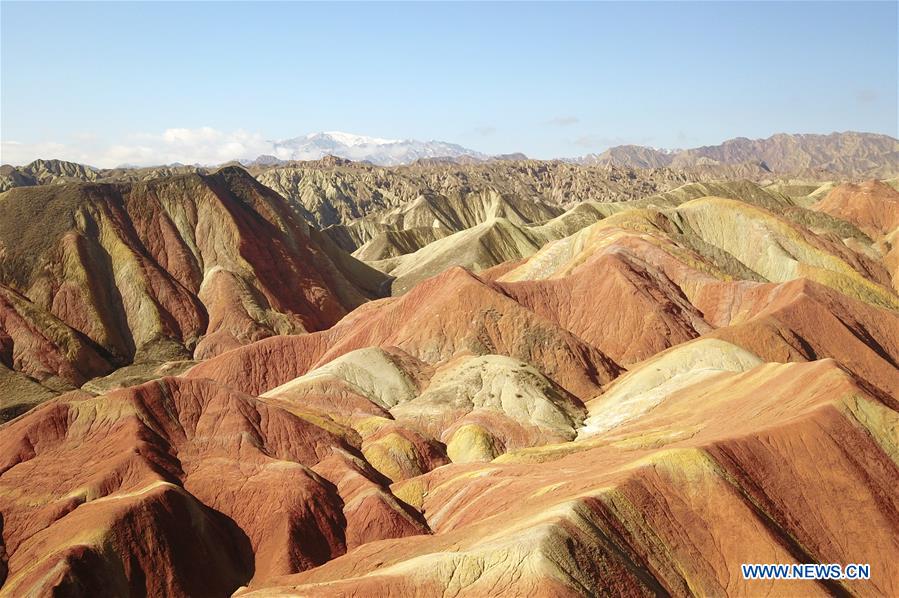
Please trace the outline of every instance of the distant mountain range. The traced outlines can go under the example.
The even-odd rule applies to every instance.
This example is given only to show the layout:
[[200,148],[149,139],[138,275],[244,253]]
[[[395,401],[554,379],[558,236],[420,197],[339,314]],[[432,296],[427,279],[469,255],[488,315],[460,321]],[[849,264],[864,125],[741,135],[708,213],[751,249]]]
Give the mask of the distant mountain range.
[[[707,166],[753,164],[773,173],[814,175],[826,173],[848,176],[888,176],[899,172],[899,141],[887,135],[855,132],[824,134],[777,134],[766,139],[735,138],[716,145],[687,149],[662,149],[633,145],[615,146],[599,154],[591,154],[571,160],[577,163],[620,166],[632,168],[690,168]],[[410,164],[418,161],[467,163],[495,159],[527,159],[523,154],[493,156],[455,144],[437,140],[427,141],[385,139],[340,132],[320,132],[273,143],[271,153],[246,164],[269,166],[289,161],[317,160],[329,155],[353,161],[366,161],[383,167]]]
[[746,163],[757,163],[770,172],[780,174],[805,174],[830,173],[847,176],[860,176],[875,177],[894,176],[899,168],[899,140],[886,135],[854,132],[823,134],[777,134],[766,139],[735,138],[718,145],[679,150],[666,150],[633,145],[625,145],[613,147],[599,154],[590,154],[577,161],[587,164],[614,165],[635,168],[684,168],[713,165],[732,165]]
[[[672,150],[633,145],[616,146],[599,153],[557,161],[590,166],[642,169],[668,169],[690,174],[692,179],[746,179],[760,181],[772,178],[792,177],[813,180],[890,178],[899,175],[899,140],[883,134],[845,132],[828,134],[778,134],[766,139],[735,138],[718,145]],[[240,164],[255,171],[284,166],[294,162],[314,162],[327,158],[320,166],[333,166],[341,161],[363,162],[378,166],[397,166],[413,164],[424,166],[459,165],[506,161],[527,161],[528,157],[521,153],[490,155],[448,142],[384,139],[339,132],[321,132],[272,143],[270,152],[251,160],[241,160]],[[0,192],[13,187],[79,181],[144,180],[172,174],[210,170],[200,165],[169,164],[151,167],[121,167],[113,169],[100,169],[55,159],[39,159],[27,165],[17,167],[6,165],[0,166]]]
[[271,155],[260,156],[254,163],[259,165],[276,163],[280,161],[300,161],[317,160],[329,155],[354,161],[367,161],[377,165],[388,166],[407,164],[423,159],[444,158],[458,159],[463,158],[480,160],[487,159],[487,155],[455,144],[441,141],[426,141],[385,139],[333,131],[315,133],[280,141],[274,142]]

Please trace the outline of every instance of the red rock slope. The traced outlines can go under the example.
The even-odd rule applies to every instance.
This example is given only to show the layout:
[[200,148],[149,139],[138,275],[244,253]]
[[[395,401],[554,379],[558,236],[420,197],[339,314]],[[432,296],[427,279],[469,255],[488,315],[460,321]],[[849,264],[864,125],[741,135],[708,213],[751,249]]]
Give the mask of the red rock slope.
[[368,297],[383,277],[332,247],[288,208],[286,201],[234,166],[210,175],[187,175],[131,184],[74,184],[14,189],[0,196],[4,216],[0,221],[0,347],[4,365],[52,388],[77,387],[89,379],[129,363],[175,359],[203,359],[239,345],[277,334],[291,334],[327,328]]
[[830,191],[827,196],[812,206],[812,209],[826,213],[854,224],[876,241],[874,249],[884,256],[883,261],[892,275],[893,288],[899,291],[899,191],[881,181],[869,181],[861,184],[842,184]]

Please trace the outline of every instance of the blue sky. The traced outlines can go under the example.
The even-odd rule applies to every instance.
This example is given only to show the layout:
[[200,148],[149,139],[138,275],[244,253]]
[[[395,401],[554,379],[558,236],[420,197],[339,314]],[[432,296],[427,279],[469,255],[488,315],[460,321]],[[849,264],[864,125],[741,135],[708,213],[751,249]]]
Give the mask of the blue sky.
[[338,130],[389,138],[441,139],[491,153],[520,151],[541,158],[581,155],[625,142],[675,148],[715,143],[734,136],[765,137],[777,132],[872,131],[897,136],[897,2],[823,2],[736,2],[324,4],[262,3],[4,3],[0,4],[0,136],[3,162],[22,163],[38,156],[74,159],[108,167],[122,162],[157,163],[184,154],[182,161],[214,160],[230,151],[254,152],[258,140],[287,138],[314,131]]

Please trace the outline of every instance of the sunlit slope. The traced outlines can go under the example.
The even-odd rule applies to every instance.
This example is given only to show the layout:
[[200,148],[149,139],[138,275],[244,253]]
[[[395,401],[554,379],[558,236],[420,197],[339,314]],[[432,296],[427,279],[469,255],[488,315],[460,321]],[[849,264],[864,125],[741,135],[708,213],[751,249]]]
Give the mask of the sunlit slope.
[[531,255],[539,249],[545,241],[540,235],[504,219],[491,219],[473,227],[428,244],[415,252],[384,260],[368,262],[371,266],[395,278],[391,287],[392,294],[397,295],[404,293],[421,281],[454,266],[462,266],[477,272],[507,261],[519,259]]
[[811,207],[812,209],[852,223],[874,240],[873,249],[875,255],[882,256],[883,262],[891,274],[893,289],[899,291],[899,191],[885,183],[878,181],[870,181],[859,185],[846,184],[836,187]]
[[[729,365],[673,392],[642,416],[576,442],[508,454],[488,465],[453,465],[393,486],[400,495],[416,487],[433,536],[373,543],[308,572],[250,587],[246,595],[340,595],[454,587],[458,595],[526,594],[549,595],[703,595],[765,592],[774,595],[826,595],[843,591],[873,596],[895,592],[896,516],[897,503],[888,489],[898,483],[895,411],[864,392],[835,363],[755,365],[728,357]],[[861,559],[884,573],[872,582],[751,582],[741,579],[741,562],[850,562]],[[591,407],[591,417],[604,418],[602,403]],[[847,522],[844,512],[860,516]]]
[[642,235],[651,243],[673,247],[672,251],[698,255],[698,270],[714,268],[732,278],[746,278],[761,281],[784,282],[798,278],[808,278],[871,304],[891,308],[899,308],[899,301],[889,285],[890,278],[883,264],[863,254],[859,254],[836,239],[818,236],[801,226],[760,207],[740,201],[716,197],[706,197],[681,203],[678,207],[665,209],[648,208],[622,211],[562,240],[547,245],[523,265],[505,274],[502,281],[556,278],[568,275],[597,252],[623,238]]

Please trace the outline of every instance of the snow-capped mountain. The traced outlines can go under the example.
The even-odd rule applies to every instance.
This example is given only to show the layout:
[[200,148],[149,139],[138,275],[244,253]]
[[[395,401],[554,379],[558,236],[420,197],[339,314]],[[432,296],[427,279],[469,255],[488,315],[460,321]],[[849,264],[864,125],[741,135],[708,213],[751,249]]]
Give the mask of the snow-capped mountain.
[[488,158],[485,154],[455,144],[439,141],[428,141],[385,139],[334,131],[310,134],[273,143],[271,154],[281,160],[314,160],[331,155],[355,161],[369,161],[375,164],[387,166],[407,164],[423,158],[450,158],[467,157],[479,159]]

